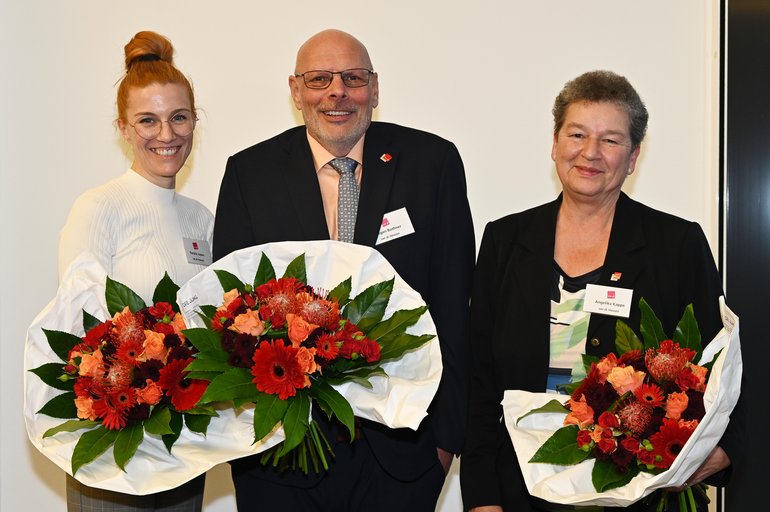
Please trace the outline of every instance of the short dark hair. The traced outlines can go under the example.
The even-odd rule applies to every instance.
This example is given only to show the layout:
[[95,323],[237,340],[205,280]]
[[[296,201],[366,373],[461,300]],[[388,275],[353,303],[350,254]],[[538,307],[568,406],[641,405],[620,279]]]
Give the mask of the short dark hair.
[[647,109],[638,94],[625,77],[610,71],[598,70],[585,73],[566,83],[555,100],[552,112],[554,119],[554,134],[558,134],[564,122],[567,108],[572,104],[578,102],[611,102],[624,109],[628,114],[630,123],[629,130],[633,149],[638,147],[644,138],[647,127],[648,117]]

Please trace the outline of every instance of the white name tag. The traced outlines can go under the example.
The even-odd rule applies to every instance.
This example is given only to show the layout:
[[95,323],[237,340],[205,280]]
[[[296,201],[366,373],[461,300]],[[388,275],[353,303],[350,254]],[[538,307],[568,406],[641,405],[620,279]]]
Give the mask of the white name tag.
[[211,250],[207,241],[187,238],[183,238],[183,241],[188,263],[193,264],[197,264],[207,266],[212,263],[212,257]]
[[415,231],[405,207],[385,214],[382,220],[381,227],[375,246],[389,241],[398,238],[414,233]]
[[592,313],[596,313],[613,316],[628,318],[630,314],[630,310],[633,296],[633,290],[622,288],[587,284],[583,310]]

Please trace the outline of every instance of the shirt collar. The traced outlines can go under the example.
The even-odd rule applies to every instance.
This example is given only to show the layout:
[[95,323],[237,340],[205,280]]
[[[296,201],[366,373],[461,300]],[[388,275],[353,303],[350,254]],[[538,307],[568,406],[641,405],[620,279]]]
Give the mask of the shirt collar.
[[[315,169],[316,173],[333,159],[337,157],[325,149],[310,133],[306,131],[307,137],[313,157]],[[348,154],[343,156],[351,158],[362,165],[365,133],[356,143]]]

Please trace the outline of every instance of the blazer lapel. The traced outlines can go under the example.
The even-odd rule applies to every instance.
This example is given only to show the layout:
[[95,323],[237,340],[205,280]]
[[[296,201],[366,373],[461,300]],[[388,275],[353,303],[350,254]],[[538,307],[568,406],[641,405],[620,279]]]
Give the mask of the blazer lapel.
[[374,247],[377,239],[390,195],[390,191],[398,165],[399,157],[398,149],[392,141],[390,137],[386,136],[377,124],[373,122],[366,134],[362,166],[363,170],[354,238],[355,243]]
[[[285,192],[289,197],[300,225],[303,236],[308,240],[329,240],[329,233],[325,218],[322,197],[313,159],[305,129],[297,130],[286,146],[286,167],[283,171]],[[272,193],[268,189],[267,194]]]

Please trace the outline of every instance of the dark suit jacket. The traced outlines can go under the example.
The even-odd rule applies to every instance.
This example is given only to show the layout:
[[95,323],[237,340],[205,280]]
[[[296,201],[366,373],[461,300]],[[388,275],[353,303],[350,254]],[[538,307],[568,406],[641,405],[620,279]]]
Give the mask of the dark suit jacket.
[[[418,434],[408,429],[390,430],[373,423],[364,424],[365,435],[380,463],[392,475],[406,482],[415,479],[436,463],[436,446],[458,454],[464,443],[469,361],[469,300],[475,254],[475,242],[462,162],[454,144],[432,134],[387,123],[372,123],[365,136],[362,179],[355,233],[355,243],[374,247],[384,214],[405,207],[415,229],[415,233],[375,246],[410,286],[421,294],[428,305],[438,331],[444,368],[438,393]],[[320,190],[305,127],[301,125],[230,157],[221,186],[214,229],[214,258],[218,259],[237,249],[269,242],[328,239],[329,233],[325,220]],[[386,163],[379,157],[388,153],[392,158]]]
[[[472,297],[472,380],[468,438],[461,462],[461,484],[465,507],[503,503],[507,510],[529,511],[528,495],[507,433],[500,421],[503,390],[515,388],[539,393],[545,389],[549,362],[550,317],[550,291],[552,283],[556,217],[561,202],[561,198],[551,203],[488,223],[479,253]],[[672,333],[686,306],[692,302],[705,344],[722,328],[718,299],[722,292],[720,279],[703,232],[697,224],[651,209],[621,194],[617,206],[602,274],[597,284],[633,289],[633,304],[627,323],[638,333],[640,320],[638,301],[643,296],[659,317],[666,333]],[[585,352],[599,357],[614,351],[616,317],[591,314]],[[720,444],[734,461],[739,449],[740,433],[729,440],[727,433]],[[615,272],[621,272],[620,280],[613,282],[609,277]]]

